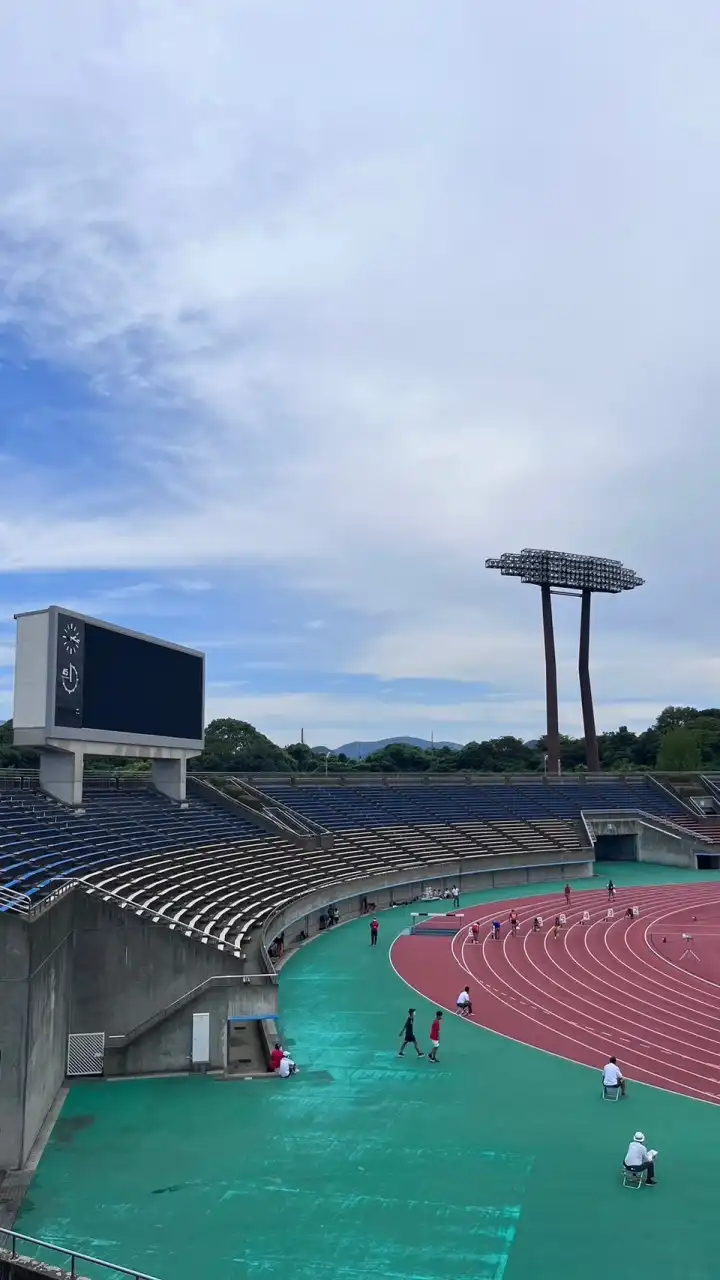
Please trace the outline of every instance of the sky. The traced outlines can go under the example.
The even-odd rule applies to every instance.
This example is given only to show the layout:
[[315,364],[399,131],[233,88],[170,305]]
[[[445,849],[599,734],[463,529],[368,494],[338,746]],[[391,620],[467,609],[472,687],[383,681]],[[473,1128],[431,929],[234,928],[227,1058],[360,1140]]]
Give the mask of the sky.
[[[539,593],[485,569],[485,558],[530,545],[619,558],[647,580],[642,589],[595,603],[592,659],[598,728],[646,727],[666,704],[718,705],[717,499],[720,453],[717,345],[720,274],[720,10],[708,0],[558,0],[554,3],[416,0],[204,0],[25,1],[0,19],[0,717],[12,713],[14,613],[55,603],[208,652],[208,714],[246,718],[276,741],[330,745],[403,733],[460,742],[511,733],[533,738],[545,725]],[[555,601],[563,732],[581,731],[577,670],[578,601]]]

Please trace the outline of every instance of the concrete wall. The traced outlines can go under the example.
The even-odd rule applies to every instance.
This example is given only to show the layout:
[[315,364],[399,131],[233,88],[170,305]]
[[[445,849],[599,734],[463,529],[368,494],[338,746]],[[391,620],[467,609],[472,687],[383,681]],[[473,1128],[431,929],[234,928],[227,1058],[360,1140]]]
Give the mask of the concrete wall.
[[32,923],[11,915],[0,915],[0,1137],[0,1168],[18,1168],[24,1163],[64,1080],[69,1016],[72,957],[73,903],[76,895],[70,895]]
[[589,821],[596,836],[608,835],[615,836],[637,836],[637,860],[641,861],[690,869],[697,869],[696,850],[712,852],[712,845],[701,846],[690,833],[686,835],[675,829],[664,829],[660,822],[655,824],[636,817],[619,817],[615,814],[610,813],[601,817],[592,816]]
[[28,989],[25,1113],[22,1160],[27,1158],[39,1131],[65,1077],[72,971],[73,913],[79,895],[75,894],[65,898],[29,926],[30,966]]
[[[639,824],[638,837],[638,861],[687,868],[696,868],[695,845],[691,838],[681,837],[676,839],[673,835],[643,824]],[[709,852],[713,846],[707,846]]]
[[3,913],[0,917],[0,1170],[20,1167],[23,1139],[27,1021],[28,981],[30,959],[29,926],[17,916]]
[[108,1035],[125,1035],[211,976],[228,974],[243,975],[242,963],[210,946],[186,938],[181,931],[143,921],[132,912],[102,901],[97,895],[78,894],[76,900],[73,992],[70,1031],[75,1032],[104,1032]]

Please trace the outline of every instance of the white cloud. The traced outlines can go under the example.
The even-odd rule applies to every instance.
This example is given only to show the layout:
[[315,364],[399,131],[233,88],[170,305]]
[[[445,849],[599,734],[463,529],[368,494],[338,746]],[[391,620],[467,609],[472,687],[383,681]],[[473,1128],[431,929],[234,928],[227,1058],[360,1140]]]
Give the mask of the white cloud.
[[[522,630],[498,627],[488,630],[480,612],[465,612],[434,626],[416,618],[409,627],[387,632],[370,642],[352,665],[356,674],[377,675],[384,679],[431,678],[487,683],[497,690],[513,687],[523,696],[543,687],[544,665],[542,634],[539,617]],[[699,644],[681,642],[670,636],[647,637],[642,634],[608,630],[606,624],[596,637],[591,658],[591,677],[598,705],[644,698],[667,703],[700,704],[720,686],[720,656]],[[568,703],[578,699],[577,618],[575,636],[567,625],[557,647],[558,684]]]
[[[493,9],[464,2],[440,8],[429,0],[246,3],[212,0],[205,5],[28,1],[15,12],[0,49],[0,272],[6,279],[0,322],[21,327],[33,352],[77,369],[124,411],[103,425],[108,448],[122,463],[102,488],[58,485],[56,470],[11,443],[0,476],[0,555],[11,570],[87,568],[171,572],[199,584],[213,565],[273,566],[295,584],[361,616],[374,635],[360,644],[352,668],[377,674],[491,679],[527,708],[526,693],[542,688],[537,607],[516,584],[497,582],[483,568],[484,557],[528,544],[620,555],[648,578],[648,586],[604,615],[594,657],[598,694],[627,700],[687,687],[712,700],[717,606],[708,582],[720,548],[713,512],[720,464],[715,346],[720,174],[708,161],[720,142],[714,8],[699,0],[689,24],[676,5],[562,0],[548,11],[523,0]],[[574,620],[557,611],[562,671],[574,664]]]
[[[428,738],[434,731],[435,738],[461,742],[488,739],[509,733],[525,739],[544,733],[544,706],[541,700],[472,700],[444,705],[430,705],[419,702],[317,694],[293,693],[235,696],[229,691],[218,695],[210,694],[207,700],[208,719],[229,716],[248,721],[281,745],[300,740],[300,729],[304,729],[306,742],[334,747],[356,739],[370,740],[400,734]],[[600,731],[615,729],[622,723],[637,731],[644,729],[659,713],[664,704],[638,701],[599,708],[598,727]],[[580,735],[581,723],[576,704],[562,702],[560,709],[563,732]]]

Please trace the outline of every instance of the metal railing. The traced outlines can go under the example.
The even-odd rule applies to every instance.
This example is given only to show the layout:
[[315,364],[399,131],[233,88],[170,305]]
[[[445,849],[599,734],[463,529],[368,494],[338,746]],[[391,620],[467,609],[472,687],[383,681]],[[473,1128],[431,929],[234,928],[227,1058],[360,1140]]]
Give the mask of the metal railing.
[[73,1250],[28,1236],[11,1229],[0,1228],[0,1238],[10,1239],[10,1250],[1,1247],[5,1256],[11,1260],[26,1261],[30,1263],[42,1261],[17,1252],[16,1246],[18,1241],[28,1245],[62,1255],[65,1261],[69,1261],[69,1269],[63,1265],[66,1274],[76,1280],[83,1280],[82,1274],[77,1268],[78,1263],[89,1263],[104,1270],[107,1276],[118,1275],[128,1277],[132,1280],[157,1280],[159,1279],[133,1268],[128,1268],[83,1254]]
[[147,923],[163,926],[171,931],[176,931],[184,936],[216,949],[221,952],[226,952],[237,959],[245,959],[244,954],[230,943],[224,943],[214,936],[175,920],[160,909],[156,910],[143,904],[141,900],[132,900],[121,896],[84,877],[78,877],[75,882],[82,887],[89,896],[97,895],[104,901],[109,901],[133,913]]
[[710,845],[715,843],[712,837],[698,832],[673,821],[665,816],[651,813],[641,809],[603,809],[601,810],[583,810],[584,816],[591,824],[596,821],[612,823],[616,821],[633,820],[640,821],[643,825],[652,827],[676,838],[680,837]]
[[0,907],[5,907],[24,915],[28,914],[30,907],[30,898],[26,895],[10,889],[5,889],[0,887]]

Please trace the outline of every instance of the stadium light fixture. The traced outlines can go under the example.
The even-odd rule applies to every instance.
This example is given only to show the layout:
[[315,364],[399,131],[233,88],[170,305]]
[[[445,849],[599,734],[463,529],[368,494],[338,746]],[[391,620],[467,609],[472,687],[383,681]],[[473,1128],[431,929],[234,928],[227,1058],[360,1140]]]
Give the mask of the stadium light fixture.
[[593,593],[616,595],[643,586],[644,580],[617,560],[542,549],[526,548],[517,553],[509,551],[497,558],[487,558],[485,568],[499,570],[502,576],[518,577],[525,584],[539,586],[541,590],[546,671],[547,735],[548,773],[560,773],[559,722],[556,661],[551,597],[554,593],[581,597],[581,616],[579,658],[579,676],[588,771],[599,772],[599,755],[589,672],[590,616],[591,597]]

